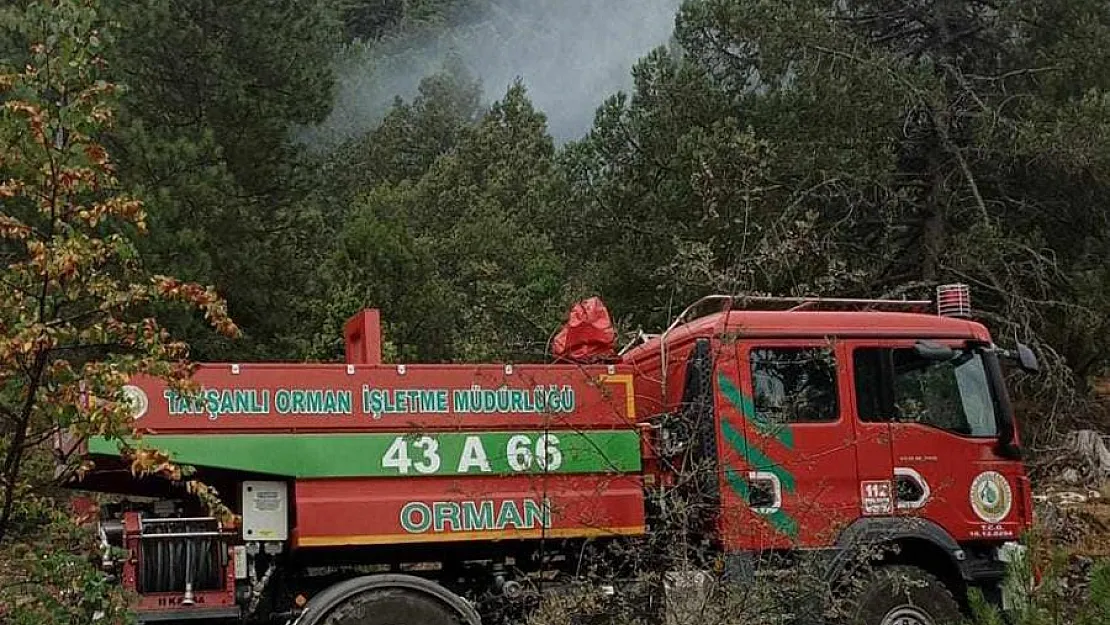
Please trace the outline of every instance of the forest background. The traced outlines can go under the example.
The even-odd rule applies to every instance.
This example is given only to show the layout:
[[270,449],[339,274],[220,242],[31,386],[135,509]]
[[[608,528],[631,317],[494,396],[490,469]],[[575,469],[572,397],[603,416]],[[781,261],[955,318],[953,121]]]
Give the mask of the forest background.
[[[103,0],[78,2],[104,30],[103,71],[121,90],[115,123],[97,137],[112,156],[119,184],[144,202],[150,235],[137,241],[144,269],[215,287],[242,334],[233,339],[211,329],[202,314],[167,307],[159,316],[198,361],[333,360],[342,357],[341,323],[363,306],[381,308],[387,359],[410,362],[540,360],[571,303],[592,294],[603,297],[625,336],[658,329],[691,301],[712,292],[930,298],[938,283],[969,283],[977,313],[1003,343],[1031,343],[1045,368],[1036,378],[1014,373],[1026,440],[1033,449],[1047,449],[1076,427],[1107,430],[1108,411],[1097,393],[1110,360],[1110,14],[1100,0],[629,0]],[[28,63],[30,0],[14,0],[0,10],[0,62],[16,69]],[[22,544],[70,545],[44,498],[15,511]],[[64,550],[42,575],[61,576],[73,563]]]

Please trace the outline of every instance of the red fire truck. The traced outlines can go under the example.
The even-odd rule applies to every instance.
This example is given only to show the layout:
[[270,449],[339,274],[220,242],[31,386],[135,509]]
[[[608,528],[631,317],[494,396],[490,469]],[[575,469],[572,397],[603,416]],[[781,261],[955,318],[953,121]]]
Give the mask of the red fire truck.
[[[867,574],[847,620],[872,625],[930,625],[954,617],[973,586],[996,598],[1007,558],[1032,519],[1030,486],[1021,461],[1015,418],[1004,382],[1003,362],[1037,370],[1031,350],[998,348],[983,325],[970,320],[966,286],[938,288],[938,302],[713,296],[695,303],[659,335],[643,335],[617,354],[607,314],[598,299],[578,305],[555,342],[555,362],[540,364],[383,364],[378,312],[363,310],[346,325],[345,364],[204,364],[195,372],[202,392],[181,397],[156,379],[136,379],[127,388],[144,441],[196,469],[195,478],[215,487],[236,515],[232,522],[212,517],[165,479],[131,477],[111,440],[85,442],[96,467],[73,487],[125,496],[102,508],[99,524],[104,568],[135,593],[140,621],[281,622],[309,625],[494,623],[508,618],[489,609],[580,578],[583,553],[614,542],[634,546],[669,530],[668,511],[677,500],[702,513],[672,540],[699,540],[712,554],[699,564],[710,578],[744,579],[767,554],[816,556],[829,580],[844,577],[855,554],[874,545],[895,547]],[[894,574],[920,582],[907,593],[893,591]],[[625,589],[615,581],[605,591],[616,596]]]

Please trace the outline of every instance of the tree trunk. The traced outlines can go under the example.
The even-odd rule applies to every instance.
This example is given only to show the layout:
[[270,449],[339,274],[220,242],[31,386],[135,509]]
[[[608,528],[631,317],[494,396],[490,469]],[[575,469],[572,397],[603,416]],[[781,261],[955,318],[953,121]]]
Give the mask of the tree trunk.
[[47,360],[45,351],[41,351],[37,354],[29,383],[28,395],[16,418],[11,444],[4,458],[3,468],[0,472],[0,478],[3,482],[2,508],[0,508],[0,545],[6,536],[14,504],[16,484],[24,455],[26,441],[38,389],[41,382]]
[[930,178],[929,190],[926,199],[926,214],[922,237],[922,256],[921,279],[927,283],[933,283],[939,278],[939,265],[945,242],[944,173],[942,169],[942,160],[936,148],[930,153],[928,174]]

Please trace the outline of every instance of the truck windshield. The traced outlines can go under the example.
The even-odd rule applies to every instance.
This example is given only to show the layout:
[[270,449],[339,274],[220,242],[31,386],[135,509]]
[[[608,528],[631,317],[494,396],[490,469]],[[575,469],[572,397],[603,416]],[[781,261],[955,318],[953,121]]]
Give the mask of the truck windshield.
[[917,422],[972,437],[997,437],[998,422],[988,376],[982,354],[972,349],[959,351],[953,359],[941,361],[923,358],[911,348],[864,348],[855,350],[854,360],[859,417],[865,421],[884,421]]

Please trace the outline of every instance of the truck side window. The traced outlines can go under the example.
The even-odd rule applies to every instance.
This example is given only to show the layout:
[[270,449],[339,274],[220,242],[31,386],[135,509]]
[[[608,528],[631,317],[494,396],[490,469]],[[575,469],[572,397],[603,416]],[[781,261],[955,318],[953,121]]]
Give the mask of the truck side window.
[[870,348],[863,348],[853,350],[853,359],[857,414],[860,419],[865,422],[878,422],[885,421],[889,411],[886,407],[892,401],[883,395],[885,390],[883,380],[883,357],[889,355],[890,350]]
[[824,348],[775,347],[771,348],[751,348],[750,361],[753,384],[755,411],[759,417],[772,421],[790,423],[836,421],[839,415],[835,358],[831,350]]
[[975,351],[963,351],[950,361],[925,360],[909,348],[856,348],[853,354],[857,414],[862,421],[887,421],[916,422],[964,435],[990,437],[998,435],[994,407],[988,380],[981,356]]

